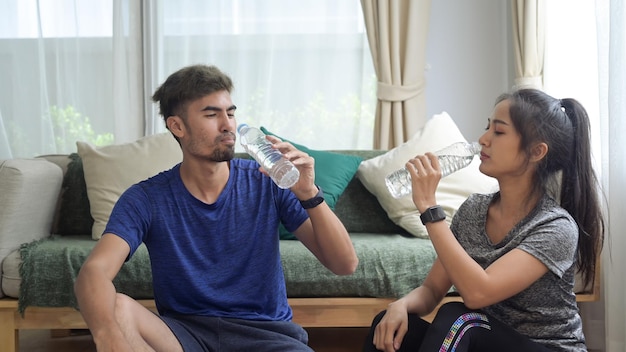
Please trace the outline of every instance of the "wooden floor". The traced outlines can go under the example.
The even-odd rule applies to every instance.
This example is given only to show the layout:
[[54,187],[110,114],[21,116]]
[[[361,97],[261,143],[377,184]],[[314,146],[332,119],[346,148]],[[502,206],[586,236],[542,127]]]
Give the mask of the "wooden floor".
[[[96,352],[95,347],[88,332],[83,330],[74,331],[68,336],[55,336],[48,330],[23,330],[20,334],[20,352]],[[360,352],[362,349],[362,345],[368,330],[367,328],[311,328],[307,330],[309,334],[309,344],[314,351],[319,352]]]
[[[76,331],[73,336],[55,337],[51,337],[50,330],[24,330],[20,335],[20,352],[95,352],[96,350],[89,334],[85,331]],[[308,329],[311,348],[317,352],[361,352],[363,342],[367,333],[368,328],[335,328],[329,329],[316,328],[312,329]],[[600,350],[589,350],[589,352],[605,352]]]

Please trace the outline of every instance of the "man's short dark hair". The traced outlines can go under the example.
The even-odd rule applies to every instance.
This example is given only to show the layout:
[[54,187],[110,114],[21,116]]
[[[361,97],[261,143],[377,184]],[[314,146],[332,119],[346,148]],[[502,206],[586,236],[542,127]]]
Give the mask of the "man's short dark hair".
[[230,93],[233,89],[233,84],[231,78],[215,66],[203,65],[199,64],[185,67],[171,74],[161,86],[157,88],[152,97],[152,101],[159,104],[159,110],[165,121],[171,116],[182,116],[186,109],[188,103],[218,91],[226,90]]

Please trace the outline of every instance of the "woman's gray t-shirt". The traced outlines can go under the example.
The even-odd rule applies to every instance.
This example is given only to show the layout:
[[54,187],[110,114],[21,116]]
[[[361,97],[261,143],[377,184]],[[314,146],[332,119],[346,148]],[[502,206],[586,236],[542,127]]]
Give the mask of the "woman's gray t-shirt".
[[485,228],[489,204],[499,193],[492,194],[473,194],[462,204],[452,220],[451,229],[459,242],[469,255],[480,265],[485,268],[513,249],[518,248],[532,255],[546,265],[549,271],[542,277],[525,290],[501,302],[484,308],[483,311],[512,327],[520,333],[545,346],[560,351],[586,351],[582,324],[573,290],[576,269],[575,262],[578,237],[578,227],[572,217],[551,198],[547,196],[543,197],[532,212],[516,225],[511,230],[500,243],[492,243],[486,233]]

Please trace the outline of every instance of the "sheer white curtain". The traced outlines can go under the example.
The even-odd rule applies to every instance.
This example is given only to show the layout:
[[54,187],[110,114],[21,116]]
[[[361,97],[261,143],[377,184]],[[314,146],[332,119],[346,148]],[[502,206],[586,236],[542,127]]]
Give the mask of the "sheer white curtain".
[[601,298],[600,302],[582,303],[581,307],[588,347],[595,350],[612,352],[626,350],[626,283],[624,273],[626,259],[623,254],[626,250],[626,223],[625,212],[626,188],[623,183],[626,178],[626,99],[626,8],[621,0],[572,1],[568,0],[551,0],[546,2],[549,21],[546,32],[546,59],[544,73],[544,86],[547,92],[559,97],[573,97],[581,101],[588,111],[592,124],[594,153],[597,171],[601,179],[603,195],[606,201],[607,225],[607,236],[602,256]]
[[600,81],[600,120],[602,128],[602,181],[607,196],[609,220],[609,236],[604,257],[604,288],[606,351],[626,351],[626,278],[623,271],[626,266],[626,219],[624,215],[626,211],[626,187],[624,183],[626,176],[626,98],[626,10],[623,0],[597,0],[599,41]]
[[[149,94],[171,73],[184,66],[199,63],[216,65],[232,77],[235,85],[233,95],[238,121],[267,128],[280,136],[315,149],[332,149],[371,148],[375,99],[375,77],[359,0],[268,0],[264,1],[222,0],[203,1],[193,0],[155,2],[143,13],[151,29],[149,64],[152,76],[146,85],[150,89]],[[164,127],[152,105],[152,121],[148,122],[150,132],[162,131]]]
[[238,108],[238,121],[264,126],[276,134],[316,149],[371,149],[375,102],[375,77],[359,0],[270,0],[261,2],[246,0],[180,0],[0,0],[0,133],[0,158],[30,157],[42,154],[74,152],[76,140],[86,140],[96,144],[121,143],[164,130],[163,123],[150,99],[154,90],[170,73],[184,66],[199,63],[214,64],[230,74],[235,84],[234,101]]
[[111,20],[113,24],[112,33],[112,50],[111,54],[112,62],[112,101],[113,113],[111,117],[113,121],[114,135],[117,143],[132,141],[144,135],[144,102],[146,98],[143,92],[143,79],[144,75],[143,66],[144,57],[142,49],[143,33],[141,14],[142,7],[140,1],[113,0],[113,12]]
[[8,143],[8,136],[3,122],[1,110],[0,112],[0,159],[5,158],[10,158],[12,157],[12,153],[10,147]]
[[[75,140],[86,140],[99,145],[136,137],[141,135],[142,117],[127,116],[138,113],[130,108],[130,99],[134,99],[132,83],[135,66],[129,66],[128,52],[132,52],[134,44],[128,43],[129,17],[129,8],[138,4],[129,1],[113,0],[88,1],[79,0],[0,0],[0,104],[1,118],[5,133],[0,134],[0,145],[9,147],[0,149],[0,158],[21,157],[30,157],[41,154],[75,152]],[[119,116],[122,112],[126,117],[121,120],[115,115]],[[139,117],[140,124],[132,122]]]

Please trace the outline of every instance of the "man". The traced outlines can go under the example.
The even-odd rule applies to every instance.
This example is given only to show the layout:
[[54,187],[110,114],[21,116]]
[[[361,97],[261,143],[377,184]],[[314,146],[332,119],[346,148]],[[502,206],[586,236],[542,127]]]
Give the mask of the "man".
[[[279,250],[278,223],[282,222],[328,269],[339,275],[352,274],[359,262],[345,227],[322,199],[323,194],[314,183],[314,159],[290,144],[273,137],[267,139],[299,168],[300,179],[290,190],[279,189],[253,160],[233,159],[236,139],[235,105],[231,101],[232,80],[215,66],[193,65],[174,72],[154,93],[153,100],[158,103],[167,127],[182,147],[183,161],[171,169],[130,187],[117,201],[103,235],[82,267],[75,284],[75,291],[81,311],[99,351],[310,351],[306,331],[291,321],[292,313],[287,301]],[[125,261],[129,259],[141,243],[145,243],[151,256],[155,301],[160,315],[154,314],[126,295],[117,293],[112,281]]]

